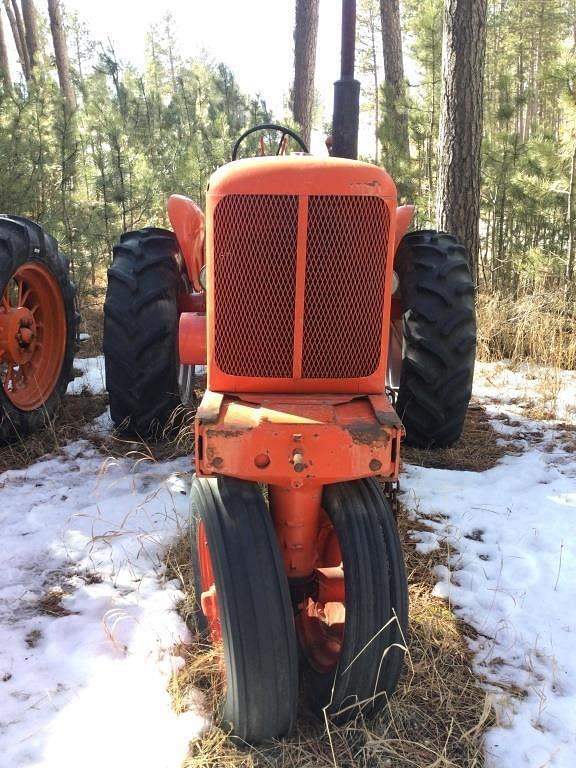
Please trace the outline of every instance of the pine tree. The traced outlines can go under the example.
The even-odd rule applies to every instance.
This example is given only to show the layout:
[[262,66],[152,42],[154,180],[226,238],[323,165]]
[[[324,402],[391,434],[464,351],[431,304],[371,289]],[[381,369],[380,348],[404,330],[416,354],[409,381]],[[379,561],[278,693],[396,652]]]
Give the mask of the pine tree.
[[319,0],[296,0],[295,13],[294,40],[294,81],[292,99],[292,109],[294,120],[301,126],[301,133],[305,143],[309,146],[312,123],[312,112],[314,100],[314,82],[318,21]]
[[0,79],[4,86],[4,90],[7,91],[11,89],[12,82],[5,36],[4,32],[1,7],[0,8]]
[[76,108],[76,100],[71,78],[68,49],[62,13],[60,0],[48,0],[48,10],[49,14],[51,31],[55,55],[55,59],[59,82],[67,113],[70,114],[74,112]]
[[387,164],[396,176],[401,169],[405,169],[410,155],[408,125],[405,100],[404,70],[399,0],[380,0],[381,26],[385,79],[384,86],[384,135],[387,152]]
[[473,270],[477,268],[479,249],[480,184],[480,154],[482,135],[483,83],[485,52],[486,14],[486,0],[445,0],[442,65],[443,81],[439,138],[438,184],[436,198],[436,214],[439,227],[457,236],[466,245]]

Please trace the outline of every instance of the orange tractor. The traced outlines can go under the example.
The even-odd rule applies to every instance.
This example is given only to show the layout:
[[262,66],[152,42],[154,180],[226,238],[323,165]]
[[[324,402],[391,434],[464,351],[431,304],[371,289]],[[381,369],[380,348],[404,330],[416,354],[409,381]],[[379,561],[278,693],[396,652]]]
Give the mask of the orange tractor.
[[[299,676],[314,709],[340,722],[383,709],[401,674],[407,628],[408,596],[403,557],[392,505],[399,472],[402,435],[416,444],[447,445],[459,436],[470,394],[475,340],[473,289],[463,248],[450,236],[430,231],[406,233],[414,208],[397,206],[396,186],[384,169],[355,160],[359,86],[353,77],[353,3],[345,2],[343,75],[336,87],[332,158],[310,157],[302,140],[288,128],[266,125],[248,130],[235,144],[232,161],[211,175],[204,214],[192,201],[176,195],[169,199],[168,212],[174,231],[151,228],[125,234],[115,249],[105,308],[104,347],[112,418],[119,426],[146,437],[159,432],[179,399],[190,400],[194,366],[207,365],[207,387],[195,416],[195,475],[191,492],[192,557],[195,581],[197,630],[223,649],[224,702],[221,717],[240,739],[255,742],[289,733],[296,716]],[[271,131],[280,131],[272,155],[237,159],[259,129],[261,153]],[[285,151],[289,140],[298,144],[295,155]]]

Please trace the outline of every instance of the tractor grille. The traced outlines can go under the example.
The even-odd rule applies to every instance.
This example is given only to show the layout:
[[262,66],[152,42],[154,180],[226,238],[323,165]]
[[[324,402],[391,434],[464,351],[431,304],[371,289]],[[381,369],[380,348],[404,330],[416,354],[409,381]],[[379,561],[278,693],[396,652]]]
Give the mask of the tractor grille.
[[368,376],[376,370],[380,361],[386,256],[389,224],[388,208],[381,198],[363,196],[322,196],[309,199],[302,374],[303,378],[354,378]]
[[[298,216],[298,196],[278,195],[229,195],[216,205],[214,217],[215,355],[217,366],[227,375],[260,378],[293,378],[294,353]],[[304,305],[301,370],[303,379],[357,378],[374,374],[380,361],[386,257],[389,231],[389,211],[384,199],[372,196],[311,196],[309,200],[306,245],[306,269],[303,293],[299,300]]]
[[215,338],[215,356],[218,367],[230,376],[286,378],[292,377],[298,196],[282,196],[231,195],[222,199],[215,209],[214,224]]

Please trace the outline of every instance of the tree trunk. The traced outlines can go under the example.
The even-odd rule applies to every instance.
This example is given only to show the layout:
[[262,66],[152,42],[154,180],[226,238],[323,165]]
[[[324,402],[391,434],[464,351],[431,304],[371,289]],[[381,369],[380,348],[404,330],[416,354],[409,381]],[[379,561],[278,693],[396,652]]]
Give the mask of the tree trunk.
[[4,33],[2,17],[0,9],[0,79],[4,84],[5,91],[8,91],[11,87],[11,76],[5,37]]
[[375,164],[379,163],[379,146],[380,142],[379,133],[379,106],[380,94],[378,70],[378,65],[376,43],[376,26],[374,18],[372,16],[372,9],[370,9],[370,28],[372,48],[372,63],[374,87],[374,122],[375,156]]
[[70,74],[69,58],[60,0],[48,0],[48,7],[50,24],[60,88],[68,114],[74,113],[76,107],[76,101],[75,94]]
[[[3,2],[13,35],[15,45],[22,69],[25,79],[28,81],[30,77],[30,65],[21,16],[17,3],[13,0],[14,7],[13,8],[9,0],[3,0]],[[15,13],[14,6],[17,14]]]
[[480,157],[483,117],[483,78],[485,54],[486,20],[486,0],[445,0],[442,68],[443,81],[438,149],[438,177],[436,201],[437,225],[460,238],[467,248],[473,274],[477,275],[479,243],[480,187]]
[[26,46],[30,63],[31,73],[35,65],[39,46],[38,39],[38,31],[36,17],[36,11],[33,0],[22,0],[22,13],[24,24]]
[[385,113],[384,117],[385,135],[389,144],[389,157],[387,161],[388,166],[398,158],[403,161],[407,161],[409,157],[409,145],[408,118],[405,107],[405,89],[399,0],[380,0],[384,69],[384,81]]
[[576,143],[571,158],[571,167],[567,208],[568,231],[569,235],[568,240],[568,250],[567,271],[566,275],[568,284],[568,291],[573,291],[573,285],[576,255]]
[[294,36],[294,84],[292,102],[293,119],[300,125],[302,137],[305,143],[309,146],[312,123],[312,115],[314,99],[314,80],[317,38],[319,0],[296,0],[296,6]]

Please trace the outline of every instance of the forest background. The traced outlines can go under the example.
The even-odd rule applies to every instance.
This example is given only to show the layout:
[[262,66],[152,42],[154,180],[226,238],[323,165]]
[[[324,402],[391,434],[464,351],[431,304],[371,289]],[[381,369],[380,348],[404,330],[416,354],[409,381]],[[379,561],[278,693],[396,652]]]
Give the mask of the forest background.
[[[119,60],[112,47],[95,40],[78,14],[67,13],[61,1],[1,0],[0,21],[0,211],[31,217],[53,234],[70,259],[81,305],[87,304],[100,292],[99,276],[111,260],[112,247],[122,231],[150,225],[166,226],[165,202],[171,193],[186,194],[202,204],[210,173],[229,159],[233,142],[245,127],[271,119],[295,125],[289,103],[284,114],[271,114],[260,97],[242,93],[228,65],[185,55],[176,44],[174,21],[168,14],[148,33],[143,69]],[[573,310],[576,230],[576,0],[488,0],[481,181],[480,250],[474,266],[481,310],[481,349],[500,356],[531,356],[548,363],[547,344],[536,350],[520,326],[534,325],[534,315],[523,315],[526,298],[546,315],[542,330],[559,336],[565,357],[553,361],[576,368]],[[417,203],[417,227],[435,226],[444,0],[400,0],[404,85],[391,101],[384,75],[386,32],[381,25],[381,3],[376,0],[358,0],[357,68],[362,84],[362,123],[372,126],[374,136],[363,158],[387,167],[397,182],[400,198]],[[398,147],[398,120],[408,123],[409,152]],[[18,66],[9,60],[6,44],[9,34],[17,47]],[[512,323],[516,331],[505,336],[501,328]],[[329,133],[329,125],[318,125],[314,126]]]

